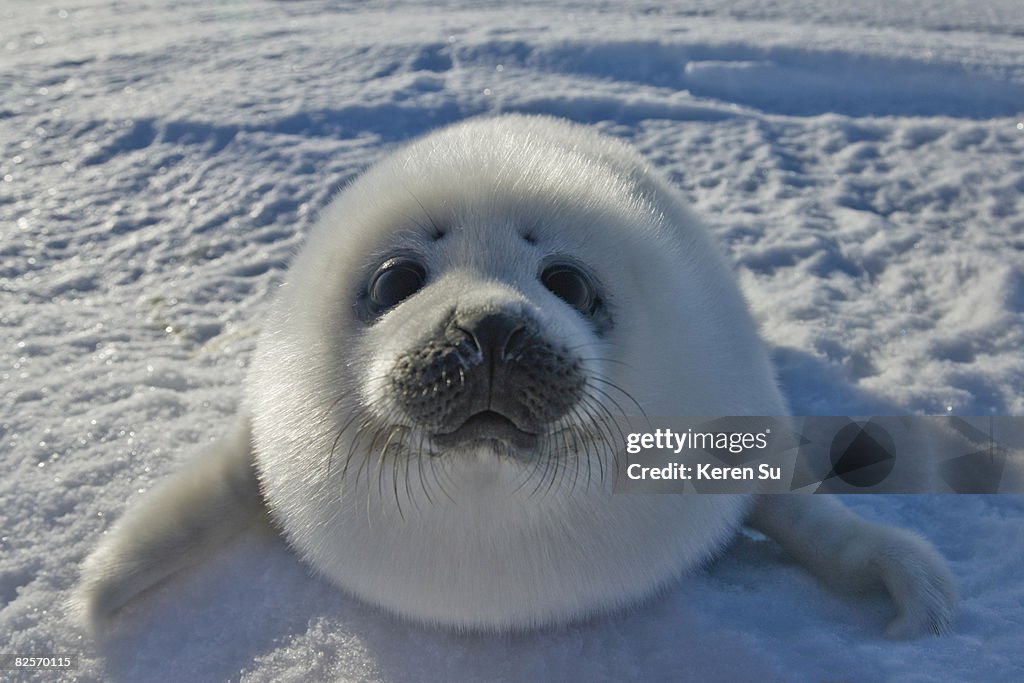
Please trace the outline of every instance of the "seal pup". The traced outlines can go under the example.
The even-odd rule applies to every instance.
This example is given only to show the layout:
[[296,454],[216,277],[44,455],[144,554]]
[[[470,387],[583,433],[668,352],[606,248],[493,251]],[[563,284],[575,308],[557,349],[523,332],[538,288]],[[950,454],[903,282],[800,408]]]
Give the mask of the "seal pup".
[[896,605],[890,636],[948,631],[956,604],[953,582],[943,561],[928,543],[912,534],[859,519],[830,497],[733,495],[612,495],[614,420],[621,415],[783,415],[787,411],[768,358],[729,265],[676,191],[625,143],[554,118],[512,115],[462,122],[408,144],[369,169],[327,208],[291,267],[268,317],[248,373],[240,421],[228,436],[127,511],[84,565],[79,600],[89,622],[99,629],[136,595],[213,551],[248,525],[268,517],[302,559],[344,590],[407,618],[458,629],[504,631],[565,622],[636,603],[719,551],[744,521],[773,538],[817,575],[843,589],[885,588]]

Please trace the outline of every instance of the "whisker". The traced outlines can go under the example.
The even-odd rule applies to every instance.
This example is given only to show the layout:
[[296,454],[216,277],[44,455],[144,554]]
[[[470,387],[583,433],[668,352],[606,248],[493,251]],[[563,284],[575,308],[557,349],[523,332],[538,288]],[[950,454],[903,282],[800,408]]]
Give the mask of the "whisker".
[[[602,384],[617,391],[630,401],[640,412],[640,416],[648,417],[642,406],[630,393],[615,383],[602,377],[595,375],[591,375],[588,379]],[[628,415],[622,407],[610,394],[594,387],[594,389],[600,391],[607,399],[613,403],[623,416]]]

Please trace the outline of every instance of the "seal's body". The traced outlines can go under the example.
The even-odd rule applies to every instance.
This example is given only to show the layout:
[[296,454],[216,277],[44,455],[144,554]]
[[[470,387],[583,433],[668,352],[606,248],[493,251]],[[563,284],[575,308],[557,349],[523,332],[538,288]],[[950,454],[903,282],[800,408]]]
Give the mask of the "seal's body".
[[328,208],[292,267],[262,334],[246,385],[245,410],[235,434],[128,516],[85,565],[83,600],[95,620],[111,614],[142,588],[168,575],[267,511],[299,555],[342,588],[409,618],[459,628],[503,630],[561,622],[635,602],[707,558],[722,546],[745,519],[774,537],[817,572],[847,586],[886,585],[900,611],[889,632],[898,635],[949,628],[954,602],[951,580],[941,560],[925,542],[903,532],[865,523],[824,497],[729,495],[611,495],[617,415],[780,415],[786,412],[765,351],[732,274],[708,235],[671,188],[624,144],[575,125],[548,118],[509,116],[461,123],[407,145],[367,172]]

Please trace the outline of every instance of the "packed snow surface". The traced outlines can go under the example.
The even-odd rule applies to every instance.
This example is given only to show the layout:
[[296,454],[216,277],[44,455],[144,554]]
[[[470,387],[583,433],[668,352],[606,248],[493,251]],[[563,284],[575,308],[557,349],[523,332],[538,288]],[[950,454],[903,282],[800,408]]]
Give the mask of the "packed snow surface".
[[586,123],[633,143],[688,196],[729,253],[775,358],[794,413],[1024,415],[1024,15],[1017,0],[888,2],[709,0],[705,2],[543,2],[496,7],[486,3],[264,2],[115,3],[77,0],[56,4],[12,0],[0,6],[0,597],[0,653],[79,655],[77,672],[26,674],[39,680],[365,680],[1024,681],[1024,502],[1013,496],[859,496],[846,501],[862,515],[914,529],[935,542],[958,576],[963,605],[952,636],[893,643],[880,636],[891,607],[883,599],[854,599],[827,592],[764,537],[742,534],[717,562],[637,609],[571,626],[509,636],[463,635],[414,626],[353,600],[314,576],[274,537],[246,536],[214,561],[150,593],[126,616],[116,637],[97,647],[73,625],[63,604],[80,562],[113,520],[193,451],[228,428],[266,304],[316,216],[337,190],[398,143],[452,121],[498,111],[547,113]]

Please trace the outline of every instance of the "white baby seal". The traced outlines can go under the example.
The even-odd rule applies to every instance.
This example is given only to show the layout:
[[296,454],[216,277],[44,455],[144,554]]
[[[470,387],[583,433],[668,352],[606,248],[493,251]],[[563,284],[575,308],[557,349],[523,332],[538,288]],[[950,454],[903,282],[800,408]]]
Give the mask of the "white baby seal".
[[897,607],[887,632],[898,637],[949,629],[955,608],[954,585],[943,561],[927,542],[912,534],[860,520],[830,497],[794,495],[612,495],[612,417],[624,415],[781,415],[787,412],[769,361],[729,266],[678,194],[627,145],[580,126],[546,117],[504,116],[465,122],[426,136],[394,152],[346,189],[325,212],[289,271],[261,336],[246,384],[243,414],[231,434],[132,508],[85,563],[79,598],[93,626],[101,626],[135,595],[202,557],[255,520],[268,516],[301,558],[346,591],[410,619],[461,629],[508,630],[564,622],[637,602],[717,552],[744,521],[768,534],[822,578],[846,589],[884,587]]

